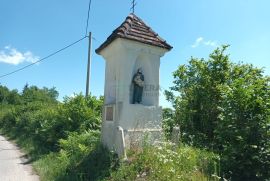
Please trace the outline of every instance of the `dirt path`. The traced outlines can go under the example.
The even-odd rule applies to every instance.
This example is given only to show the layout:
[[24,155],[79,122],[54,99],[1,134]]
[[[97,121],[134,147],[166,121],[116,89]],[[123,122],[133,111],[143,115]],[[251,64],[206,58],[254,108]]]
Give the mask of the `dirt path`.
[[6,138],[1,135],[0,136],[0,181],[39,181],[39,177],[33,173],[31,165],[25,163],[26,160],[23,157],[23,155],[15,145],[8,141],[7,140]]

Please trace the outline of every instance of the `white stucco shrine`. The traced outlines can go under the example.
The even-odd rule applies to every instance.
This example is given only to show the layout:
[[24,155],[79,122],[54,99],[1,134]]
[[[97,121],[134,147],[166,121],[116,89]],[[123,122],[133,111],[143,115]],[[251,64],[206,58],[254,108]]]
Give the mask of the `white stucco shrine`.
[[[104,97],[104,104],[102,126],[102,143],[111,150],[114,150],[120,156],[124,155],[125,149],[129,149],[144,139],[143,136],[147,133],[150,140],[157,140],[161,135],[161,129],[162,109],[159,105],[159,76],[160,58],[168,51],[173,48],[148,26],[139,18],[134,14],[130,14],[125,20],[107,39],[95,52],[102,56],[106,62],[105,78]],[[133,77],[140,68],[144,77],[143,90],[140,103],[133,104],[133,96],[134,88]]]

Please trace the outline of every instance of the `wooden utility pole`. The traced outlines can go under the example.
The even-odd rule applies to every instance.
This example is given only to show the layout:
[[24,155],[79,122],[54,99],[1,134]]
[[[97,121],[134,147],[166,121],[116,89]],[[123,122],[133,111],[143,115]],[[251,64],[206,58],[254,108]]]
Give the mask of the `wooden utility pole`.
[[92,34],[93,33],[89,32],[89,37],[88,35],[89,40],[88,51],[88,56],[87,71],[86,86],[86,92],[85,96],[87,97],[89,94],[89,86],[90,82],[88,81],[90,81],[91,67],[91,48]]

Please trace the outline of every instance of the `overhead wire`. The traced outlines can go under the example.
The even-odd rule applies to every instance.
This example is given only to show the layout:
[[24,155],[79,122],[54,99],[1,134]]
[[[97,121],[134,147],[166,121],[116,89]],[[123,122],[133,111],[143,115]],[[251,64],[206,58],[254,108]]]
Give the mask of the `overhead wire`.
[[85,36],[87,36],[88,32],[89,18],[90,13],[91,9],[91,6],[92,0],[89,0],[89,4],[88,8],[87,19],[86,25]]
[[8,73],[1,75],[0,78],[2,78],[15,73],[25,69],[36,64],[45,60],[49,58],[62,51],[63,51],[68,48],[78,43],[86,38],[88,36],[85,36],[68,45],[63,48],[60,49],[40,59],[32,63],[20,68]]
[[[41,59],[39,59],[39,60],[29,64],[25,66],[8,73],[1,75],[0,74],[0,79],[2,78],[10,75],[25,69],[36,64],[45,60],[66,49],[78,43],[89,36],[87,36],[89,21],[89,17],[91,9],[91,6],[92,0],[89,0],[89,3],[87,17],[86,28],[86,32],[84,36],[78,40],[66,46],[65,47],[58,50],[46,56]],[[94,38],[93,38],[94,40],[96,39]]]

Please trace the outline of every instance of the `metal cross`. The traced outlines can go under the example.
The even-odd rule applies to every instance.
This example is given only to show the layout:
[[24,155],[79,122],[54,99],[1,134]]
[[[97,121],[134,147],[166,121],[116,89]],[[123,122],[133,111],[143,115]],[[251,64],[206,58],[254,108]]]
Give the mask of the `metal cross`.
[[135,8],[135,7],[137,4],[135,1],[137,0],[132,0],[132,5],[131,9],[133,14],[134,14]]

